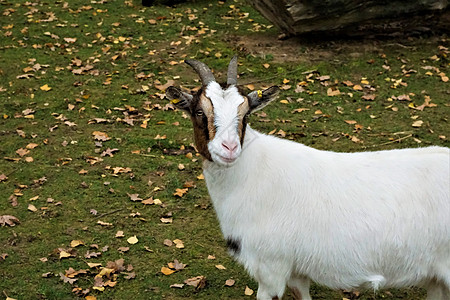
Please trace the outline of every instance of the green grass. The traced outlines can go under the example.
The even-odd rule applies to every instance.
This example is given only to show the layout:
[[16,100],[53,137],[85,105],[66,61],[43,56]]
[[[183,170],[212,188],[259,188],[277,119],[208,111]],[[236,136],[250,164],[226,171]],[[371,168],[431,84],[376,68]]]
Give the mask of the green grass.
[[[0,215],[14,215],[21,223],[13,227],[0,227],[0,254],[7,254],[6,259],[0,259],[0,290],[3,296],[18,299],[73,299],[87,295],[103,299],[255,299],[244,295],[246,285],[256,291],[257,285],[236,262],[229,257],[203,180],[197,178],[201,173],[201,162],[191,145],[193,141],[190,121],[180,113],[167,108],[158,85],[174,80],[176,84],[191,88],[199,85],[196,76],[181,60],[190,57],[204,61],[223,79],[229,59],[237,52],[240,57],[240,82],[256,86],[285,85],[279,101],[251,117],[251,125],[265,133],[272,132],[317,148],[338,151],[361,151],[439,145],[449,146],[449,84],[442,79],[449,69],[448,51],[449,41],[445,36],[378,41],[362,40],[324,42],[296,41],[288,54],[295,58],[294,62],[280,59],[288,51],[281,47],[264,47],[266,43],[278,45],[277,30],[242,0],[224,2],[194,1],[172,7],[158,6],[146,8],[140,6],[140,1],[60,1],[52,2],[2,1],[0,24],[0,172],[9,178],[0,182]],[[421,289],[363,292],[358,296],[313,285],[313,299],[423,299],[424,293]],[[133,270],[114,273],[111,278],[117,284],[102,291],[93,289],[95,276],[101,268],[89,268],[88,263],[101,263],[103,267],[121,257]],[[169,286],[196,276],[206,276],[206,287],[199,289],[186,285],[181,290]],[[60,275],[70,268],[88,270],[72,284],[62,282]],[[167,277],[160,269],[176,259],[188,266]],[[68,250],[72,240],[80,240],[85,244],[74,248],[73,257],[60,259],[60,248]],[[161,199],[162,205],[148,205],[131,201],[128,194],[138,194],[141,199]],[[189,180],[194,184],[182,198],[172,195]],[[361,92],[342,84],[347,80],[362,86],[361,79],[370,82]],[[426,107],[422,112],[408,106],[423,104],[426,95],[436,107]],[[110,139],[96,145],[94,131],[106,132]],[[184,249],[164,245],[165,239],[184,241]],[[31,143],[38,145],[22,157],[15,151]],[[341,95],[327,97],[327,89],[332,86],[339,88]],[[120,150],[112,157],[100,155],[109,148]],[[374,101],[361,100],[364,93],[377,95]],[[84,258],[87,251],[102,252],[98,257]],[[135,235],[140,239],[134,246],[125,240]],[[116,167],[131,168],[128,172],[113,173]],[[306,81],[303,92],[295,91],[298,83]],[[392,100],[401,95],[409,95],[410,101]],[[225,281],[231,278],[237,282],[231,287],[225,286]],[[161,217],[172,217],[172,223],[161,223]],[[408,85],[390,86],[400,79]],[[124,231],[124,238],[115,238],[117,231]],[[135,279],[125,279],[129,272],[135,272]],[[411,125],[416,121],[424,121],[419,128]],[[130,247],[127,252],[118,251],[118,247]],[[10,196],[17,198],[17,205],[12,205]],[[242,46],[233,40],[250,41]],[[113,224],[109,226],[98,225],[98,221]],[[24,74],[34,75],[28,78],[18,79]],[[86,294],[76,294],[76,286]],[[44,85],[51,87],[49,91],[41,90]],[[292,113],[300,107],[308,110]],[[31,203],[37,211],[28,210]],[[220,263],[226,270],[216,269]]]

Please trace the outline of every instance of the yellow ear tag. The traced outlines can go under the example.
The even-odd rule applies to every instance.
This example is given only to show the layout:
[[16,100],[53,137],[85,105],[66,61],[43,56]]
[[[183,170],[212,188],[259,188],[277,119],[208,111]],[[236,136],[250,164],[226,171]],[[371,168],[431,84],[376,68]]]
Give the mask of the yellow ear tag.
[[176,104],[180,102],[181,100],[177,98],[173,99],[170,101],[172,104]]
[[261,90],[257,90],[257,92],[258,98],[262,98],[263,95]]

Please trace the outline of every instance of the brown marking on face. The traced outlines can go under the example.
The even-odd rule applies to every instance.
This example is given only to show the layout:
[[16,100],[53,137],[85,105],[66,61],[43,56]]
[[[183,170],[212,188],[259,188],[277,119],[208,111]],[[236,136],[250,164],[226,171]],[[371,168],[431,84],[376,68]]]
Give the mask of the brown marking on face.
[[213,106],[211,100],[204,95],[202,92],[199,96],[198,101],[191,111],[191,119],[194,126],[194,136],[195,142],[197,149],[201,155],[207,159],[212,161],[211,155],[208,149],[208,145],[209,141],[213,139],[216,132],[214,124],[214,111]]
[[245,133],[247,125],[247,120],[249,113],[249,102],[247,97],[244,97],[244,102],[239,105],[237,114],[238,116],[238,134],[240,139],[241,147],[243,146],[244,136],[245,138]]

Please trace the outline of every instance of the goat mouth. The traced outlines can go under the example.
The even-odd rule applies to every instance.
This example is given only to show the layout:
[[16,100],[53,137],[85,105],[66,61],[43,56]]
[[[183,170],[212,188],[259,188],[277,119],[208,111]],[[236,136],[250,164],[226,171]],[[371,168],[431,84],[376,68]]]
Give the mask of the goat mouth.
[[232,163],[236,161],[237,157],[233,158],[226,157],[219,155],[219,157],[223,162],[231,164]]

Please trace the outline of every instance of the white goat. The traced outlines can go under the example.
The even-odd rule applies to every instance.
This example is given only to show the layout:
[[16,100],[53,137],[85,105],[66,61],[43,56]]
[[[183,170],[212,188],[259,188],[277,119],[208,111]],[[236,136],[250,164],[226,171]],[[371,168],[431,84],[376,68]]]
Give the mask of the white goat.
[[235,56],[229,64],[227,85],[223,88],[216,82],[210,69],[203,63],[192,60],[185,61],[201,76],[203,87],[194,96],[172,86],[165,93],[178,108],[189,111],[194,127],[195,140],[198,149],[205,159],[203,167],[208,189],[230,252],[259,283],[257,300],[278,299],[283,296],[286,285],[292,289],[297,299],[311,300],[309,292],[310,280],[335,289],[350,289],[365,287],[374,289],[398,287],[423,286],[428,290],[428,299],[450,300],[450,148],[436,147],[357,153],[339,153],[317,150],[298,143],[262,134],[247,126],[247,115],[269,103],[278,93],[277,87],[242,95],[237,88],[237,60]]

